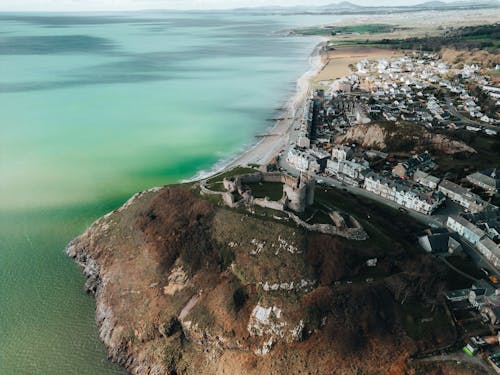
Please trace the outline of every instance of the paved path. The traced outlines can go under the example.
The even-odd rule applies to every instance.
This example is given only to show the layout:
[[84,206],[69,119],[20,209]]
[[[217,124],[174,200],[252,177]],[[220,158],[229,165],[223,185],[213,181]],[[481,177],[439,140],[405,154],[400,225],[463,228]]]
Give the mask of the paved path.
[[474,282],[476,282],[479,280],[475,278],[460,270],[450,263],[449,263],[447,259],[443,257],[440,257],[440,258],[447,266],[463,276]]

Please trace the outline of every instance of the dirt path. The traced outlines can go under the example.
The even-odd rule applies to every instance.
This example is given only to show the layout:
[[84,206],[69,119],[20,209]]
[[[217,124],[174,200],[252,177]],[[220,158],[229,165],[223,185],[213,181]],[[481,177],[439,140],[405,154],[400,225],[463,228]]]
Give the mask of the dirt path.
[[200,295],[198,294],[196,295],[194,295],[188,302],[181,311],[179,315],[179,320],[181,320],[182,321],[189,313],[194,307],[197,303],[199,299]]

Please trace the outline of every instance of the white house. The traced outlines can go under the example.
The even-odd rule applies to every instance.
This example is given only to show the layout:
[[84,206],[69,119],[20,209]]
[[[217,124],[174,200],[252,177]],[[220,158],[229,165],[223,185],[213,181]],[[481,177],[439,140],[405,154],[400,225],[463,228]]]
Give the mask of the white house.
[[475,245],[485,236],[485,232],[461,216],[455,215],[448,217],[446,225],[451,230],[457,232],[460,236],[464,238],[469,242]]

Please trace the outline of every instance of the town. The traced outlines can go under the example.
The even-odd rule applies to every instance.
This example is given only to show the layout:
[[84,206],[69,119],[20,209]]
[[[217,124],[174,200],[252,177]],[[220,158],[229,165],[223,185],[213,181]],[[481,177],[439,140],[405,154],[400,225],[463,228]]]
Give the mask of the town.
[[[419,237],[419,244],[425,251],[444,257],[464,251],[484,274],[482,279],[471,278],[470,288],[446,292],[447,304],[453,321],[471,336],[464,351],[473,357],[481,348],[493,345],[498,348],[487,356],[491,365],[500,373],[500,282],[500,211],[497,206],[500,184],[500,160],[495,160],[497,166],[469,171],[463,176],[439,168],[439,159],[433,154],[433,150],[443,150],[443,143],[455,149],[447,152],[476,152],[464,144],[460,144],[446,137],[447,132],[463,131],[495,138],[500,130],[498,107],[500,103],[500,85],[477,65],[464,65],[452,68],[435,54],[414,52],[403,56],[372,61],[364,60],[351,67],[352,73],[344,78],[319,84],[304,106],[300,121],[295,123],[288,148],[281,152],[277,161],[279,169],[296,176],[303,174],[316,178],[316,183],[335,187],[379,201],[415,218],[429,227],[425,235]],[[392,140],[398,152],[392,152],[380,139],[367,147],[363,142],[373,130],[372,125],[376,130],[387,129],[397,135]],[[418,140],[397,131],[410,124],[423,129]]]
[[[367,242],[379,245],[382,251],[363,260],[362,276],[337,278],[335,287],[361,283],[369,286],[381,281],[405,309],[410,309],[406,316],[412,323],[404,329],[421,331],[415,336],[432,341],[438,336],[447,337],[446,344],[431,346],[414,354],[417,359],[460,358],[500,374],[500,161],[499,157],[500,117],[498,110],[500,103],[499,66],[487,69],[480,66],[446,62],[437,54],[411,51],[394,55],[389,58],[365,59],[349,66],[350,74],[338,79],[315,82],[302,104],[294,107],[285,137],[274,130],[266,136],[285,138],[284,146],[273,159],[265,163],[241,164],[199,181],[200,193],[220,204],[248,215],[288,224],[303,230],[348,239],[353,247],[365,248]],[[407,240],[409,254],[415,251],[441,265],[439,277],[445,282],[433,294],[407,304],[407,295],[418,293],[407,279],[398,279],[388,267],[377,266],[384,261],[387,243],[379,242],[380,214],[390,219],[383,224],[391,232],[397,228],[405,234],[390,233],[390,238]],[[257,283],[263,292],[308,290],[319,283],[315,279],[293,282],[272,282],[264,278]],[[265,356],[271,351],[276,339],[271,337],[256,353]],[[260,254],[265,243],[253,239],[252,257]],[[258,321],[247,326],[251,336],[259,336]],[[433,333],[426,337],[425,330]]]

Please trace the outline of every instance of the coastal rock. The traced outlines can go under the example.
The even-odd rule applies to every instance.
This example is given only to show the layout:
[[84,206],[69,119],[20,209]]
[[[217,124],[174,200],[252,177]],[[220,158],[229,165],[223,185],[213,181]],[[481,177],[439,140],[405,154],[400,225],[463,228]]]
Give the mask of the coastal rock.
[[[383,280],[378,282],[336,283],[359,274],[368,259],[378,258],[377,266],[393,269],[406,269],[414,275],[422,273],[421,259],[409,259],[405,247],[393,241],[393,248],[375,247],[371,244],[308,231],[301,227],[267,220],[210,203],[188,185],[151,190],[134,196],[125,206],[98,220],[83,234],[69,244],[66,251],[82,268],[88,279],[85,287],[96,297],[96,318],[101,339],[107,347],[109,357],[133,374],[206,374],[319,373],[391,373],[397,364],[398,370],[411,371],[410,355],[418,346],[403,330],[393,291],[385,287]],[[407,288],[426,285],[425,290],[437,290],[439,281],[433,276],[432,281],[407,282]],[[434,335],[445,342],[447,335],[437,330]],[[414,298],[434,299],[415,291]],[[164,286],[172,286],[171,293],[164,293]],[[441,271],[433,270],[428,274],[439,275]]]

